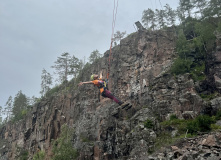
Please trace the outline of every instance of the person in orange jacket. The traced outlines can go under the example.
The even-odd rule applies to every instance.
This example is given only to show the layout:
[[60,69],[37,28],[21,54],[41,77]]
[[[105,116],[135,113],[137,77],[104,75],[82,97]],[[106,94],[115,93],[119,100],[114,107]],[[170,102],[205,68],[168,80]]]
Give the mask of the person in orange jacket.
[[125,103],[120,100],[109,91],[106,86],[106,82],[100,78],[98,78],[98,75],[94,74],[92,75],[91,76],[91,81],[84,82],[80,82],[79,85],[80,86],[84,84],[93,84],[99,88],[100,90],[101,95],[104,97],[110,98],[111,99],[121,106],[122,106],[122,108],[126,107],[129,103]]

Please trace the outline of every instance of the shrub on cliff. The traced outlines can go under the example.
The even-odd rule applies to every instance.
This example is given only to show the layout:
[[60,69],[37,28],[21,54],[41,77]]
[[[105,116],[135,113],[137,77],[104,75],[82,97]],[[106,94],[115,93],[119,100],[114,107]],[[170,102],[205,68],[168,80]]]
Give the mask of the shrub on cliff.
[[189,133],[194,134],[198,132],[198,131],[201,132],[207,132],[211,130],[211,124],[215,123],[215,122],[212,117],[211,117],[207,115],[201,115],[197,117],[193,120],[188,122],[187,124],[187,128]]
[[177,75],[186,73],[190,71],[190,67],[192,63],[192,61],[188,59],[177,58],[174,62],[171,68],[171,73]]
[[161,124],[165,129],[168,128],[175,128],[179,131],[178,132],[179,135],[186,134],[186,132],[187,132],[193,135],[197,133],[198,132],[207,132],[211,130],[211,124],[215,123],[215,118],[211,117],[207,115],[200,115],[193,119],[189,120],[179,119],[173,118],[167,121],[161,122]]
[[72,138],[72,137],[74,133],[73,129],[68,127],[67,125],[63,125],[62,127],[62,131],[59,138],[53,142],[53,150],[52,150],[54,154],[52,158],[52,160],[74,160],[78,157],[78,153],[73,147],[71,142]]
[[39,151],[38,153],[33,156],[33,160],[44,160],[45,154],[45,152],[43,151]]
[[149,128],[153,128],[154,125],[152,120],[148,119],[144,122],[144,127]]
[[20,152],[19,159],[20,160],[28,160],[28,154],[29,154],[27,150],[23,150]]

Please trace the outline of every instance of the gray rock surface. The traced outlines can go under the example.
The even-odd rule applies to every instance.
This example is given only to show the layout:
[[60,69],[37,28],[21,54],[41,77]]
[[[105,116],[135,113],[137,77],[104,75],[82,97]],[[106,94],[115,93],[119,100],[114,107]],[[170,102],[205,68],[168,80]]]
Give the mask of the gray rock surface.
[[[173,33],[161,31],[152,32],[144,30],[130,35],[121,41],[121,45],[113,48],[109,86],[111,92],[124,101],[128,101],[132,104],[131,108],[127,110],[117,109],[119,106],[112,101],[98,96],[98,89],[93,86],[82,86],[77,89],[73,88],[71,92],[58,93],[51,97],[36,104],[24,119],[15,123],[9,123],[0,130],[0,160],[13,160],[19,157],[20,149],[29,151],[29,160],[36,154],[39,148],[46,152],[46,159],[50,159],[52,155],[52,139],[57,139],[60,134],[62,125],[67,124],[74,129],[73,142],[73,147],[77,149],[79,153],[78,160],[110,160],[115,159],[124,160],[169,159],[177,159],[188,160],[196,158],[201,159],[211,158],[212,156],[219,157],[220,145],[218,143],[221,138],[220,134],[210,137],[206,136],[204,144],[200,143],[204,139],[194,139],[190,143],[187,139],[186,147],[178,147],[178,149],[160,153],[154,156],[147,152],[153,148],[160,128],[159,121],[168,119],[172,114],[176,114],[180,118],[190,119],[201,113],[207,104],[198,94],[195,89],[195,85],[189,74],[175,77],[167,73],[173,61],[174,55],[174,48]],[[78,77],[83,81],[87,81],[92,73],[96,73],[106,78],[109,52],[108,50],[102,59],[85,69],[83,73]],[[143,125],[147,119],[153,121],[153,128],[148,128]],[[191,144],[198,144],[198,148],[193,149]],[[220,102],[214,100],[213,105],[219,105]]]

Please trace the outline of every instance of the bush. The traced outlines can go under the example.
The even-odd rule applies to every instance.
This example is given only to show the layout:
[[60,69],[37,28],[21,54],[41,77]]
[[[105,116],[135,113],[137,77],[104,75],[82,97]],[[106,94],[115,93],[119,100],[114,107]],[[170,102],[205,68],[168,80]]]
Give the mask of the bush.
[[45,154],[45,152],[43,151],[39,151],[38,153],[33,156],[33,160],[44,160]]
[[54,154],[52,158],[54,160],[75,160],[78,156],[78,154],[76,150],[72,147],[72,142],[71,144],[72,137],[74,133],[73,129],[69,128],[67,125],[63,125],[61,134],[59,138],[53,142],[53,150],[52,150]]
[[196,81],[200,81],[205,80],[206,77],[204,73],[205,69],[205,63],[203,62],[202,64],[198,64],[194,67],[192,68],[190,73],[192,77],[192,78],[196,83]]
[[148,119],[144,122],[144,127],[149,128],[153,128],[154,125],[152,121]]
[[28,153],[29,155],[28,151],[25,150],[21,151],[21,152],[19,156],[19,160],[28,160]]
[[221,118],[221,110],[218,110],[216,113],[215,120],[220,120]]
[[212,117],[205,115],[201,115],[197,117],[195,117],[197,118],[193,120],[188,122],[187,125],[188,132],[192,134],[196,134],[198,130],[199,131],[202,132],[206,132],[211,130],[211,124],[215,122]]
[[171,73],[176,75],[183,74],[189,72],[190,72],[190,68],[192,63],[192,61],[188,59],[177,58],[174,62],[171,68]]
[[203,99],[208,101],[214,99],[217,95],[218,93],[216,91],[215,93],[207,94],[200,94],[200,97]]
[[215,124],[211,124],[211,126],[210,126],[212,130],[220,130],[221,128],[221,126]]
[[171,121],[177,119],[177,116],[173,114],[173,115],[170,116],[170,119]]
[[176,128],[178,129],[178,133],[183,134],[186,130],[186,123],[187,121],[183,119],[178,119],[173,115],[169,118],[172,118],[168,121],[165,121],[161,123],[162,126],[166,128],[167,127],[171,126]]
[[192,134],[193,135],[197,133],[198,132],[206,132],[211,130],[211,124],[215,123],[215,118],[205,115],[201,115],[192,120],[176,119],[174,115],[172,117],[171,115],[171,120],[162,122],[161,125],[166,128],[167,127],[171,126],[177,129],[179,134],[185,134],[185,133],[188,129],[188,133]]
[[60,86],[55,86],[55,87],[49,90],[46,94],[47,97],[53,96],[55,93],[59,92],[60,88]]

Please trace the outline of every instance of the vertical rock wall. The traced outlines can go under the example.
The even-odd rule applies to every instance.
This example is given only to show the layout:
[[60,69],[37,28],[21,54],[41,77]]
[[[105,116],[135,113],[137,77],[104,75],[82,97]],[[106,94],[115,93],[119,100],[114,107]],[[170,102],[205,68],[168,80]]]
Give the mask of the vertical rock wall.
[[[65,123],[74,128],[75,132],[73,136],[73,147],[79,151],[79,160],[128,159],[144,159],[148,155],[148,151],[153,145],[156,138],[156,131],[159,127],[157,118],[166,119],[170,114],[175,113],[181,118],[187,118],[190,116],[194,116],[200,112],[201,108],[205,105],[203,101],[197,94],[194,88],[194,83],[191,79],[188,74],[178,77],[174,77],[167,72],[171,65],[174,57],[174,37],[173,32],[167,31],[168,32],[158,31],[153,32],[145,31],[131,34],[121,41],[120,45],[113,48],[110,77],[109,82],[109,88],[116,96],[125,101],[129,101],[134,105],[128,110],[117,109],[118,105],[109,99],[105,99],[99,96],[97,87],[86,85],[74,90],[70,93],[60,93],[48,99],[43,100],[35,106],[25,119],[13,124],[8,124],[0,130],[1,135],[0,152],[0,160],[12,160],[19,156],[20,149],[29,151],[29,160],[39,149],[46,152],[47,160],[52,156],[52,146],[51,141],[59,136],[61,130],[61,126]],[[105,79],[107,72],[107,60],[109,56],[109,51],[107,51],[102,59],[90,66],[79,78],[83,81],[88,81],[91,74],[96,73],[103,76]],[[154,123],[154,128],[150,129],[144,127],[143,122],[150,118]]]

